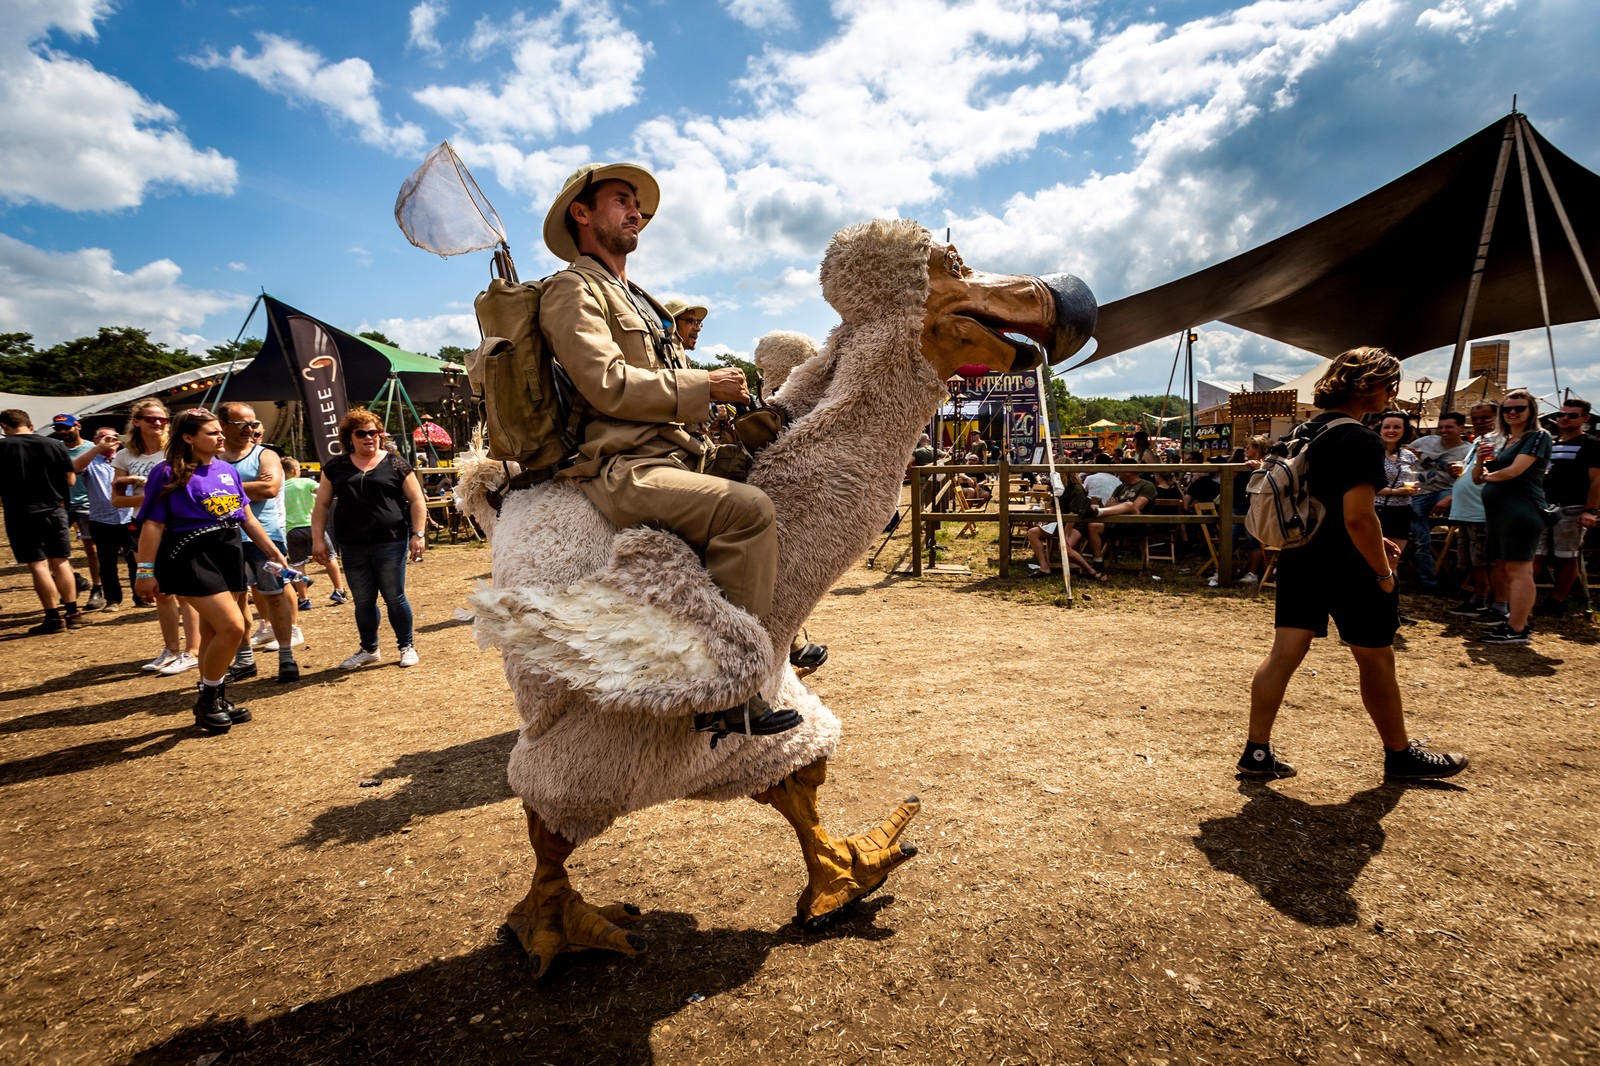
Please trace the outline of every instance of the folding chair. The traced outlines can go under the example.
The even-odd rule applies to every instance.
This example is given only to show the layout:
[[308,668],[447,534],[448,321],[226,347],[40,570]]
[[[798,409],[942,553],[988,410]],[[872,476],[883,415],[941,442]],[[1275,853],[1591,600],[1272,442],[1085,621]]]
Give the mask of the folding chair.
[[[1217,541],[1213,534],[1213,529],[1210,522],[1198,525],[1210,559],[1197,572],[1196,576],[1204,577],[1209,569],[1220,573],[1217,551]],[[1198,502],[1194,505],[1196,514],[1214,519],[1218,516],[1215,503]]]

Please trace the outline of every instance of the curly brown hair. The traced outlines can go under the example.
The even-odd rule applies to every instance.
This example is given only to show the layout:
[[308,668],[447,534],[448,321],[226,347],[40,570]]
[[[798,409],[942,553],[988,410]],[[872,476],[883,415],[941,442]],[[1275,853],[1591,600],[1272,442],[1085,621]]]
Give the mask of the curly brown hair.
[[1400,379],[1400,361],[1382,347],[1359,347],[1341,353],[1315,385],[1314,405],[1323,410],[1336,410],[1350,403],[1356,396],[1382,386],[1397,385]]
[[370,425],[381,430],[384,426],[382,421],[373,411],[361,406],[356,406],[348,409],[346,414],[338,426],[338,436],[344,453],[348,453],[353,449],[353,431]]

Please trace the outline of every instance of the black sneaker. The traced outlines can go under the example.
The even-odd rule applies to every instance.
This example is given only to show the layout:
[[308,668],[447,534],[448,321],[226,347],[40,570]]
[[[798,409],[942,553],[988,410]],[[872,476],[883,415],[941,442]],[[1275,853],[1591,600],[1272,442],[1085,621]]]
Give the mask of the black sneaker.
[[1507,623],[1508,616],[1492,607],[1482,609],[1478,612],[1476,620],[1477,624],[1495,626]]
[[1385,778],[1392,780],[1417,780],[1447,778],[1455,775],[1468,767],[1469,761],[1465,755],[1457,753],[1441,753],[1429,751],[1424,747],[1427,741],[1412,740],[1405,749],[1398,751],[1385,751]]
[[1507,623],[1503,623],[1479,635],[1478,640],[1483,643],[1498,644],[1518,644],[1525,645],[1530,643],[1532,630],[1531,624],[1520,631],[1514,629]]
[[99,586],[92,587],[91,593],[84,606],[84,611],[96,611],[105,607],[107,603],[104,593],[103,588]]
[[300,680],[300,666],[295,660],[279,661],[276,680],[281,683],[294,682]]
[[233,664],[227,669],[224,679],[225,683],[233,683],[258,676],[259,670],[255,661],[245,665]]
[[788,709],[774,710],[758,693],[743,704],[715,712],[694,715],[693,730],[712,733],[711,747],[715,748],[720,739],[729,735],[765,736],[786,732],[800,725],[804,719],[798,712]]
[[1458,605],[1448,609],[1447,614],[1464,617],[1477,618],[1485,608],[1475,603],[1472,599],[1468,598]]
[[1239,760],[1236,767],[1238,774],[1243,777],[1267,779],[1286,778],[1296,776],[1297,772],[1293,766],[1277,756],[1271,745],[1257,747],[1249,746]]

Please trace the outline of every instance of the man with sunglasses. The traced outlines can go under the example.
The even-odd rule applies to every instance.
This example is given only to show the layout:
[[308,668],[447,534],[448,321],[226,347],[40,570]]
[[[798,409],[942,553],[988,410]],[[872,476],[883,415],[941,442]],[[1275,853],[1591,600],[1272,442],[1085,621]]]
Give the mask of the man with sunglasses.
[[[1560,617],[1567,614],[1571,593],[1579,575],[1582,546],[1587,531],[1595,526],[1600,510],[1600,440],[1585,432],[1592,409],[1589,401],[1569,397],[1556,415],[1556,438],[1553,445],[1550,464],[1544,479],[1546,502],[1561,507],[1561,516],[1556,525],[1543,534],[1538,553],[1541,558],[1555,560],[1552,595],[1534,613],[1548,617]],[[1580,587],[1582,609],[1588,609],[1588,596],[1586,587]]]
[[[1504,589],[1494,590],[1493,571],[1487,551],[1487,518],[1482,499],[1482,487],[1469,476],[1461,476],[1452,484],[1448,520],[1458,529],[1455,541],[1456,565],[1470,574],[1471,592],[1461,603],[1449,610],[1450,614],[1484,620],[1493,612],[1496,620],[1504,615],[1504,610],[1496,611],[1495,604],[1506,607],[1507,595]],[[1473,443],[1487,439],[1497,447],[1501,438],[1496,430],[1498,405],[1484,400],[1469,409],[1468,419],[1472,427]]]
[[[617,528],[651,525],[673,532],[703,554],[706,569],[726,599],[761,620],[770,609],[777,569],[777,536],[771,500],[760,489],[700,471],[712,452],[698,428],[710,418],[712,403],[749,403],[749,393],[742,369],[733,366],[707,370],[691,366],[673,333],[669,311],[626,276],[626,261],[660,203],[659,185],[647,170],[634,164],[588,164],[570,176],[546,216],[543,233],[547,248],[569,266],[545,280],[540,299],[540,327],[549,351],[576,388],[582,417],[578,455],[555,474],[572,480]],[[766,735],[792,730],[802,719],[792,710],[772,710],[757,693],[739,706],[697,714],[695,728],[719,735],[732,732]]]
[[[225,436],[221,457],[236,468],[250,507],[280,554],[287,556],[285,516],[281,495],[284,479],[281,458],[255,439],[262,426],[253,408],[247,403],[229,400],[216,409]],[[300,671],[291,647],[304,641],[297,628],[297,598],[286,594],[282,577],[265,569],[269,557],[247,540],[243,548],[247,581],[255,595],[256,606],[268,621],[273,639],[266,643],[266,650],[277,650],[279,661],[277,679],[282,682],[299,680]],[[260,633],[241,643],[226,679],[233,683],[259,674],[252,647]],[[245,596],[239,595],[242,610]]]

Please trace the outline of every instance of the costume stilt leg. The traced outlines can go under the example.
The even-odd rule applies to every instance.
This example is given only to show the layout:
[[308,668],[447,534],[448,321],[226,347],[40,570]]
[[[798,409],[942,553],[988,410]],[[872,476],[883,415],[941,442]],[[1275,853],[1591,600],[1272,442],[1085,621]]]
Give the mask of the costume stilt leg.
[[634,956],[646,949],[644,937],[621,928],[639,920],[640,910],[631,904],[614,904],[600,909],[589,904],[571,886],[564,863],[576,847],[548,827],[531,808],[524,807],[528,822],[528,835],[537,859],[529,893],[508,913],[506,922],[529,956],[535,980],[544,975],[557,953],[597,948]]
[[833,836],[822,826],[817,803],[817,790],[826,780],[826,759],[822,759],[792,773],[752,799],[775,807],[795,829],[805,858],[809,880],[797,903],[796,920],[812,929],[820,926],[850,903],[878,889],[893,870],[917,854],[914,845],[897,843],[900,835],[921,807],[915,795],[901,802],[885,821],[869,832],[841,838]]

